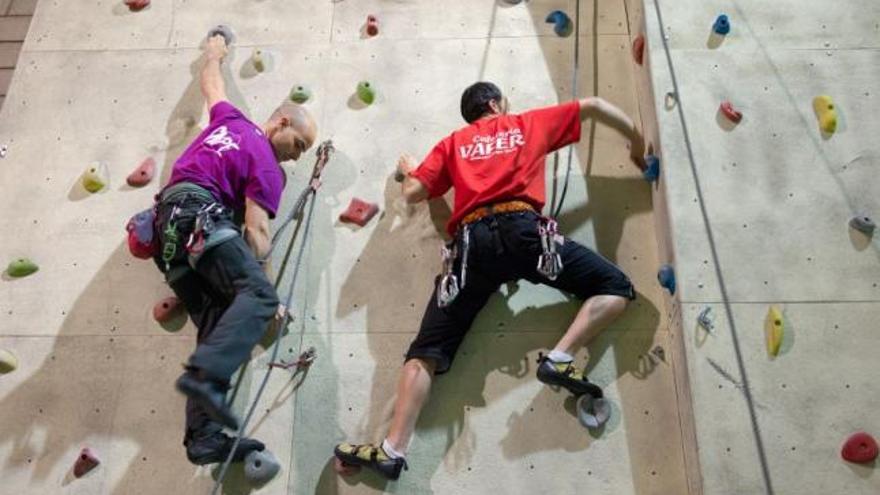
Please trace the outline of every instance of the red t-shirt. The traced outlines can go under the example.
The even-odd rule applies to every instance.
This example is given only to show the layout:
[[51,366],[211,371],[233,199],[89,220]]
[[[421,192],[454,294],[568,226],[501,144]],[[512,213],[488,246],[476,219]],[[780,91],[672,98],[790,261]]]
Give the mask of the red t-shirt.
[[572,102],[534,110],[520,114],[508,114],[482,119],[454,132],[437,144],[412,175],[426,187],[431,198],[441,196],[451,187],[455,189],[453,214],[446,228],[453,236],[462,217],[480,206],[514,200],[521,200],[532,204],[539,212],[545,204],[545,159],[547,154],[569,144],[579,141],[581,132],[580,108],[577,100]]

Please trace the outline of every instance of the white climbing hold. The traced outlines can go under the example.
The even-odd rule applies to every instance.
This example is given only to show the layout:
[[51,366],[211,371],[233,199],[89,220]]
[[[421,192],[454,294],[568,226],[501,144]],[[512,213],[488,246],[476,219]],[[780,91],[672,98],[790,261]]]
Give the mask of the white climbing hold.
[[249,482],[258,486],[262,486],[276,476],[281,467],[276,457],[267,449],[262,451],[252,451],[245,457],[244,466],[245,476]]

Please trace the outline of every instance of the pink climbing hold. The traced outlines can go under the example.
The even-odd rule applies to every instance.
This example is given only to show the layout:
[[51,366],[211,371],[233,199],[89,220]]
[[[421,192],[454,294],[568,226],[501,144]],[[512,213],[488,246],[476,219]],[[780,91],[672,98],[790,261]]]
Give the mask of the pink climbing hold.
[[144,186],[150,182],[154,176],[156,165],[155,160],[151,157],[147,157],[127,178],[127,183],[133,187],[140,187]]
[[352,198],[352,199],[347,209],[339,216],[339,220],[346,223],[353,223],[363,227],[375,216],[379,209],[376,204],[367,202],[358,198]]
[[729,101],[723,101],[720,106],[720,111],[724,114],[726,118],[735,123],[739,123],[742,119],[743,116],[741,112],[734,109],[732,103]]
[[144,9],[150,4],[150,0],[125,0],[124,2],[132,12],[136,12]]
[[632,48],[633,53],[633,57],[635,61],[638,65],[642,65],[644,58],[645,40],[643,35],[639,34],[633,41]]
[[857,432],[848,438],[842,447],[841,452],[841,457],[849,462],[858,463],[869,463],[874,461],[878,456],[878,445],[874,438],[869,434],[864,432]]
[[176,297],[172,296],[159,301],[153,308],[153,316],[156,321],[160,323],[166,322],[174,318],[180,311],[182,304],[180,300]]
[[81,451],[76,461],[73,469],[73,473],[76,478],[80,478],[92,470],[100,464],[100,461],[95,453],[90,448],[86,447],[81,450]]
[[366,32],[370,37],[378,35],[379,31],[378,20],[375,15],[368,15],[366,23]]

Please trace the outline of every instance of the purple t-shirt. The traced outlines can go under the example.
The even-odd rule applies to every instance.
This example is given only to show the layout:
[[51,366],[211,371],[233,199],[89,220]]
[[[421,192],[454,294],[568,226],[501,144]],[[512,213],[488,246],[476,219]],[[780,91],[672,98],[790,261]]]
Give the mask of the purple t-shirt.
[[228,102],[220,101],[210,109],[210,124],[194,141],[175,162],[168,186],[183,182],[191,182],[208,190],[226,206],[240,212],[245,208],[245,198],[250,198],[262,207],[274,218],[278,208],[285,181],[285,177],[267,137],[259,127],[247,119],[241,112]]

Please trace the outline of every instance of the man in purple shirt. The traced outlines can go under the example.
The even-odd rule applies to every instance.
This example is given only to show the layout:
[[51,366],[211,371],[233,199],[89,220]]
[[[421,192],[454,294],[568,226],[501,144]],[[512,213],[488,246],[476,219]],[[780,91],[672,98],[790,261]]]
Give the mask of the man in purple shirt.
[[[313,143],[316,137],[316,123],[304,108],[291,102],[284,102],[263,126],[255,125],[226,100],[225,87],[220,68],[227,51],[226,41],[219,34],[208,39],[200,81],[202,92],[210,109],[210,124],[175,162],[169,183],[157,197],[157,227],[161,249],[155,261],[198,329],[197,346],[176,386],[187,398],[185,444],[188,460],[198,465],[222,462],[230,452],[234,440],[223,432],[223,427],[238,429],[238,420],[225,402],[231,376],[248,357],[274,318],[285,311],[265,270],[265,259],[270,249],[269,220],[275,216],[287,177],[279,162],[298,159]],[[233,460],[240,461],[251,451],[265,449],[260,441],[243,438]],[[236,220],[243,218],[243,235]]]

